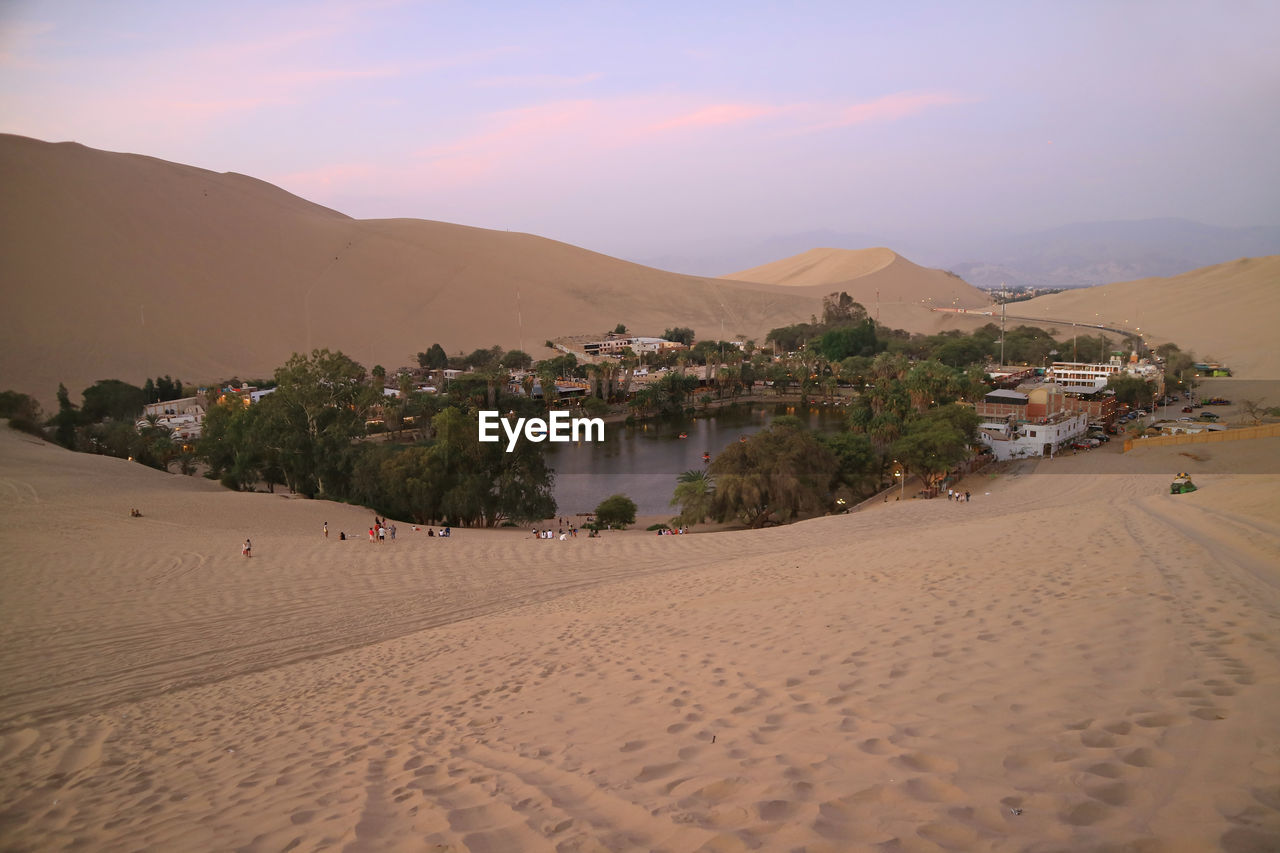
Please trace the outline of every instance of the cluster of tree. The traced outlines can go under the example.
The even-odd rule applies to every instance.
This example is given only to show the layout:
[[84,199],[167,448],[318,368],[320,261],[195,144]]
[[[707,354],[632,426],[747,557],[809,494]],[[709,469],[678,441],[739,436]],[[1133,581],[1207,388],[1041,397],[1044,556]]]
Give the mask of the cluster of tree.
[[836,507],[836,499],[863,494],[878,481],[881,464],[867,437],[845,432],[824,437],[810,432],[798,418],[784,415],[775,419],[769,427],[720,453],[706,470],[689,470],[679,477],[671,503],[681,509],[673,523],[688,527],[710,519],[720,522],[735,520],[752,528],[824,513]]
[[681,343],[687,346],[692,346],[695,339],[695,334],[693,329],[686,327],[677,327],[664,330],[662,338],[669,341]]
[[[1047,361],[1105,361],[1120,343],[1104,335],[1064,335],[1060,342],[1055,336],[1057,331],[1024,325],[1007,328],[1004,335],[1003,364],[1041,365]],[[951,366],[961,368],[974,364],[998,363],[1001,357],[1001,329],[996,323],[988,323],[968,334],[955,329],[934,335],[912,335],[890,339],[887,351],[918,359],[935,359]]]
[[851,430],[870,436],[880,449],[887,448],[903,436],[909,424],[930,409],[958,401],[975,402],[989,391],[981,368],[975,365],[961,370],[934,360],[912,362],[900,355],[884,353],[864,365],[862,371],[863,391],[853,402],[849,410],[848,425]]
[[[544,463],[541,444],[522,442],[509,454],[501,443],[479,442],[476,406],[487,394],[466,383],[450,382],[449,395],[406,394],[396,401],[382,396],[380,385],[359,364],[340,352],[319,349],[308,356],[296,354],[275,373],[276,391],[247,408],[237,399],[220,404],[207,414],[198,453],[209,466],[209,476],[234,489],[285,485],[298,494],[359,503],[387,515],[427,523],[491,526],[504,522],[544,518],[556,513],[551,491],[552,473]],[[409,418],[431,424],[413,445],[363,441],[369,416],[378,411],[398,429]],[[510,398],[503,405],[527,415],[539,407],[527,398]]]
[[553,474],[546,465],[541,443],[519,442],[510,454],[501,443],[479,442],[476,417],[451,406],[432,418],[432,438],[412,446],[370,443],[360,448],[354,461],[351,483],[344,499],[381,510],[385,514],[422,523],[450,523],[460,526],[495,526],[505,521],[521,522],[554,516],[557,507],[551,493]]
[[920,475],[928,488],[969,456],[976,441],[977,416],[973,408],[955,403],[976,401],[989,390],[980,367],[974,366],[961,370],[932,359],[913,363],[900,355],[883,353],[866,366],[864,392],[853,402],[848,417],[848,426],[852,432],[867,436],[886,460],[894,459],[906,470]]
[[877,324],[869,317],[865,308],[844,291],[824,296],[822,318],[813,317],[809,323],[801,323],[772,329],[766,337],[766,341],[774,343],[780,352],[793,352],[807,347],[818,350],[825,359],[836,361],[855,356],[870,357],[883,350],[887,344],[877,330]]
[[426,351],[417,353],[416,358],[420,368],[432,370],[449,369],[464,370],[479,370],[505,368],[509,370],[526,369],[532,365],[534,359],[522,350],[514,349],[508,351],[497,345],[486,348],[477,348],[469,354],[449,357],[439,343],[434,343]]
[[186,396],[182,383],[168,375],[154,379],[148,378],[146,379],[142,388],[143,400],[146,404],[176,400]]
[[57,393],[58,411],[44,423],[57,443],[69,449],[131,459],[161,470],[168,470],[176,461],[183,473],[192,473],[194,469],[194,456],[190,448],[172,440],[170,430],[158,424],[156,416],[150,416],[139,426],[145,398],[143,389],[120,380],[101,380],[83,391],[81,405],[72,404],[66,385],[60,384]]
[[1155,354],[1162,359],[1164,363],[1163,369],[1166,389],[1172,392],[1176,391],[1180,392],[1193,389],[1198,385],[1197,374],[1195,367],[1195,356],[1190,352],[1184,352],[1174,342],[1169,342],[1156,347]]
[[37,400],[29,395],[19,392],[10,390],[0,392],[0,418],[8,419],[12,428],[35,434],[41,434],[42,410]]

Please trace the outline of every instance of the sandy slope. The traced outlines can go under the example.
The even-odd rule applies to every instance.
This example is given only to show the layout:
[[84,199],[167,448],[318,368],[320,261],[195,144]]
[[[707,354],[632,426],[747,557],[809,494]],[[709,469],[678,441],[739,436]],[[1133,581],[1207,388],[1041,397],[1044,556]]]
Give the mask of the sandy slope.
[[119,378],[140,383],[145,376],[171,374],[188,381],[267,375],[295,352],[323,346],[344,351],[366,365],[402,366],[436,340],[452,352],[497,344],[540,352],[544,340],[564,335],[601,334],[622,321],[639,333],[658,334],[671,325],[690,326],[701,334],[762,337],[775,325],[806,319],[820,306],[815,296],[779,287],[686,276],[648,268],[539,237],[416,220],[354,220],[248,177],[217,173],[149,158],[0,134],[0,278],[0,310],[9,321],[0,344],[0,387],[25,391],[50,404],[60,380],[75,394],[98,378]]
[[990,300],[984,292],[943,271],[918,266],[885,247],[856,250],[819,248],[757,267],[724,276],[728,279],[819,289],[823,294],[843,289],[872,312],[878,293],[880,303],[922,303],[927,306],[954,306],[974,308],[989,305]]
[[[775,530],[674,537],[629,533],[563,543],[535,541],[516,531],[462,531],[452,540],[429,539],[401,525],[397,543],[337,542],[336,531],[368,525],[363,510],[278,496],[235,494],[113,460],[76,455],[0,430],[4,556],[0,566],[0,825],[12,849],[479,850],[1097,850],[1268,850],[1280,843],[1280,538],[1276,476],[1202,473],[1193,459],[1155,453],[1132,474],[1075,474],[1067,457],[1051,473],[971,477],[972,503],[906,501]],[[1217,470],[1242,470],[1279,452],[1276,440],[1216,446]],[[1167,470],[1192,467],[1202,491],[1167,496]],[[238,556],[243,536],[253,535],[256,557]]]
[[1241,378],[1280,379],[1280,348],[1275,345],[1280,308],[1280,256],[1241,259],[1196,270],[1169,278],[1151,278],[1047,295],[1009,307],[1019,315],[1101,323],[1118,328],[1140,328],[1155,344],[1171,340],[1203,359],[1222,360]]

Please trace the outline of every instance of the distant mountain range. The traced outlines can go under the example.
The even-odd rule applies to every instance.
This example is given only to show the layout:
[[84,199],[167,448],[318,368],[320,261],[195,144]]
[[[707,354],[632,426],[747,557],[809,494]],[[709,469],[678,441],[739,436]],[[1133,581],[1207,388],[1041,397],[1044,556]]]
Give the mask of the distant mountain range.
[[925,265],[949,270],[978,288],[998,289],[1000,285],[1075,288],[1150,277],[1166,277],[1244,257],[1260,257],[1280,253],[1280,226],[1220,227],[1182,219],[1165,219],[1077,223],[1047,230],[981,240],[961,247],[890,234],[868,234],[818,230],[749,241],[720,241],[687,246],[659,256],[631,259],[641,263],[694,275],[723,275],[800,253],[817,245],[854,250],[887,245]]
[[1081,223],[1006,238],[977,247],[969,260],[944,265],[973,285],[990,290],[1002,285],[1068,288],[1086,287],[1142,278],[1175,276],[1195,269],[1247,257],[1261,257],[1280,253],[1280,227],[1224,228],[1181,219],[1154,219],[1146,220]]

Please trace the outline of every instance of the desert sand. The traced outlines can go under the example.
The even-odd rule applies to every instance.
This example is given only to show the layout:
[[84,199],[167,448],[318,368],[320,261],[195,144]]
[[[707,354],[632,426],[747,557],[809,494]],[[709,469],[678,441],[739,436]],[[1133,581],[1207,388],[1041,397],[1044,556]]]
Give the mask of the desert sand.
[[1047,295],[1008,306],[1010,314],[1082,322],[1096,322],[1116,328],[1140,329],[1153,346],[1171,340],[1201,359],[1223,361],[1239,378],[1280,380],[1280,348],[1275,346],[1277,320],[1280,316],[1280,255],[1260,258],[1244,258],[1167,278],[1151,278]]
[[[776,529],[665,537],[634,531],[566,542],[533,540],[525,530],[459,531],[450,539],[429,538],[400,521],[396,542],[370,544],[366,510],[280,495],[235,493],[110,458],[82,456],[0,428],[3,558],[0,562],[0,820],[6,849],[181,850],[1023,850],[1264,851],[1280,845],[1280,475],[1247,474],[1280,456],[1280,439],[1220,444],[1198,461],[1160,447],[1123,456],[1125,474],[1088,473],[1101,457],[1085,455],[970,477],[971,503],[907,500]],[[1201,491],[1168,496],[1169,472],[1190,468]],[[253,537],[254,557],[239,556],[244,538]]]
[[0,388],[30,393],[50,409],[59,382],[65,383],[78,403],[80,390],[99,379],[118,378],[140,385],[145,377],[169,374],[191,383],[268,376],[294,353],[321,347],[342,350],[367,367],[408,365],[435,341],[452,354],[497,344],[545,357],[544,341],[568,335],[603,334],[622,322],[638,334],[660,335],[670,325],[690,326],[702,336],[762,339],[775,326],[806,320],[820,309],[819,296],[785,287],[693,277],[657,270],[533,235],[413,219],[356,220],[244,175],[222,174],[153,158],[0,135],[0,278],[0,312],[11,320],[0,343]]
[[819,248],[757,267],[725,275],[725,279],[817,289],[824,295],[835,290],[845,290],[872,313],[877,300],[883,304],[914,303],[929,307],[990,308],[991,300],[988,294],[966,283],[959,277],[941,270],[922,267],[884,247],[856,250]]

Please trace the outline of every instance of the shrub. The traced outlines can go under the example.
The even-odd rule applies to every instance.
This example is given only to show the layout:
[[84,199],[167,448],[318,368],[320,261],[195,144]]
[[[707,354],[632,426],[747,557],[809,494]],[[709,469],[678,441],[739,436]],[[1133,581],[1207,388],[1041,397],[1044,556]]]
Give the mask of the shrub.
[[634,501],[621,494],[615,494],[604,500],[598,505],[595,511],[596,522],[598,526],[611,526],[617,529],[624,529],[627,525],[635,523],[637,507]]

